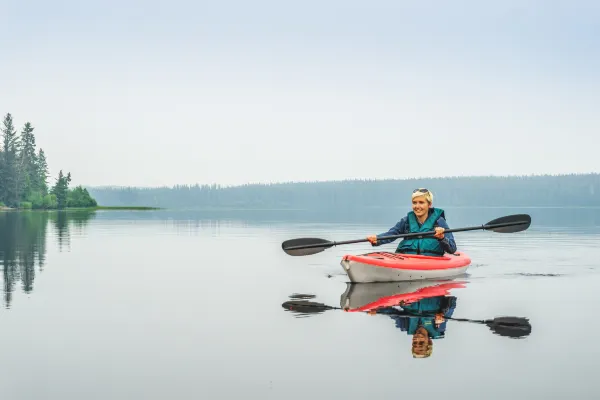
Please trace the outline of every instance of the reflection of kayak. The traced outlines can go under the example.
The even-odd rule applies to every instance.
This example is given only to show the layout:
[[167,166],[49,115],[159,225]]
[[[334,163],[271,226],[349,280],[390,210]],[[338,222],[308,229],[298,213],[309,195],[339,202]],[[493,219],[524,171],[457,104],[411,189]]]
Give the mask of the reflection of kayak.
[[467,282],[463,281],[449,280],[443,281],[417,281],[395,282],[369,283],[359,284],[351,283],[347,283],[347,288],[340,298],[340,307],[349,312],[367,311],[379,308],[396,306],[401,303],[410,304],[421,300],[425,298],[450,295],[450,289],[465,288]]
[[341,264],[351,281],[357,283],[407,281],[427,279],[439,279],[459,275],[465,272],[471,262],[470,258],[465,253],[446,254],[440,257],[382,252],[375,252],[361,255],[345,255],[342,259]]

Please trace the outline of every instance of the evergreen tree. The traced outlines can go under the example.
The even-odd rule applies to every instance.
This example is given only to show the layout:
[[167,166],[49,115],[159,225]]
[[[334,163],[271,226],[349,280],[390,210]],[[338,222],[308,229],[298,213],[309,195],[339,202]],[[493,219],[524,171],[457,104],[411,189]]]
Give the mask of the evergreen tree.
[[0,206],[4,205],[4,190],[5,192],[4,185],[4,155],[1,145],[0,147]]
[[56,183],[52,190],[52,194],[56,195],[57,209],[63,209],[67,206],[68,192],[68,186],[71,180],[71,176],[70,172],[65,176],[60,169]]
[[33,133],[34,129],[28,121],[21,132],[21,145],[19,157],[19,168],[18,172],[19,180],[20,192],[19,194],[21,199],[29,199],[33,192],[41,192],[38,186],[37,169],[37,158],[35,150],[35,137]]
[[2,174],[2,187],[3,191],[2,196],[3,202],[8,206],[14,206],[18,205],[19,199],[19,183],[17,157],[17,151],[19,144],[16,130],[14,128],[12,117],[9,112],[4,118],[2,131],[3,137],[3,158],[1,176]]
[[47,180],[49,175],[48,171],[48,167],[44,151],[40,148],[37,155],[36,159],[36,186],[44,196],[48,194],[48,187]]

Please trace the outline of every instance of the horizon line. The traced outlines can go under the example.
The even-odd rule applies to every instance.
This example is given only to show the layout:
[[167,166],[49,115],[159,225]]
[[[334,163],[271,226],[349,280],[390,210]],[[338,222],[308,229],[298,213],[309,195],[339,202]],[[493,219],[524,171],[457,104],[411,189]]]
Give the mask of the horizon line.
[[494,179],[503,178],[529,178],[552,177],[583,176],[592,176],[599,175],[599,172],[579,172],[575,173],[539,174],[519,174],[497,175],[493,174],[483,175],[469,175],[459,176],[455,175],[443,176],[426,176],[406,178],[352,178],[332,180],[315,180],[293,181],[255,182],[251,182],[240,184],[232,184],[228,185],[216,183],[206,183],[202,184],[198,183],[190,184],[181,183],[168,185],[156,186],[113,185],[93,185],[81,184],[79,185],[86,188],[101,189],[172,189],[178,187],[195,187],[216,186],[221,189],[230,188],[236,188],[250,186],[271,186],[297,184],[315,184],[338,183],[365,182],[386,182],[403,181],[426,180],[444,180],[457,179],[490,178]]

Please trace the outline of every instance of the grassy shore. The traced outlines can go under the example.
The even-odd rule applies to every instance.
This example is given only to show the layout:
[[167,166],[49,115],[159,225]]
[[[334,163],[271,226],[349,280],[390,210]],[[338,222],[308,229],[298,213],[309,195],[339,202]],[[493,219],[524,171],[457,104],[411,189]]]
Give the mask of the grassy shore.
[[95,206],[97,207],[93,207],[90,209],[99,210],[159,210],[163,209],[159,207],[139,206]]
[[[62,210],[67,211],[83,211],[106,210],[140,211],[149,210],[159,210],[163,209],[158,207],[136,206],[98,206],[94,207],[69,207]],[[0,211],[57,211],[57,209],[42,209],[20,208],[15,208],[0,206]]]

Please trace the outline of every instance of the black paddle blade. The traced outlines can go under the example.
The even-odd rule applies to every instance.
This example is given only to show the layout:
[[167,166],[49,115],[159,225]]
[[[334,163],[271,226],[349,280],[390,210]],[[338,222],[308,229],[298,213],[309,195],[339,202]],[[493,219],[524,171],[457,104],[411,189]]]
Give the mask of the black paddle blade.
[[329,241],[324,239],[314,238],[300,238],[298,239],[291,239],[283,242],[282,247],[283,251],[292,256],[302,256],[315,254],[321,252],[330,247],[333,246],[333,243]]
[[531,326],[527,318],[516,317],[512,317],[499,317],[485,322],[486,325],[495,333],[502,336],[517,338],[528,336],[531,332]]
[[288,311],[294,312],[302,314],[317,314],[322,313],[327,310],[332,309],[332,307],[321,303],[314,302],[303,300],[290,300],[292,301],[287,301],[282,304],[282,307]]
[[[514,233],[522,231],[528,229],[531,223],[531,217],[527,214],[516,214],[495,219],[487,223],[486,225],[491,227],[486,229],[501,233]],[[509,226],[493,227],[491,226],[498,224],[513,224]]]

